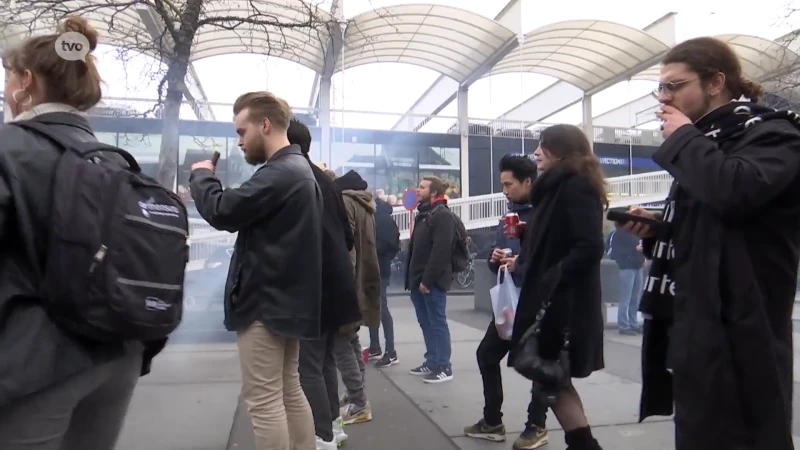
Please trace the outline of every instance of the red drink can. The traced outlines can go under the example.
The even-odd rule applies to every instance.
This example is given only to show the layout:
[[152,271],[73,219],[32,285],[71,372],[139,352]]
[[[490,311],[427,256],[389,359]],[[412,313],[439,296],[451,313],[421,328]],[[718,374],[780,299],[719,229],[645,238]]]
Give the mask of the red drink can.
[[506,215],[504,219],[504,225],[505,223],[504,231],[507,236],[517,237],[519,234],[519,225],[520,221],[518,213],[511,212]]

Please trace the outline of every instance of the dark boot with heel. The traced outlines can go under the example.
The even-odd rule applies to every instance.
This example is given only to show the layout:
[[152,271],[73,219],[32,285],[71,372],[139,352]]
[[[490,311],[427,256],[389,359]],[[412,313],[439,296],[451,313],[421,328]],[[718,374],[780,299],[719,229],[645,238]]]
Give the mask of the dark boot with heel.
[[590,427],[585,427],[572,430],[565,433],[565,441],[568,447],[567,450],[602,450],[598,442],[593,438]]

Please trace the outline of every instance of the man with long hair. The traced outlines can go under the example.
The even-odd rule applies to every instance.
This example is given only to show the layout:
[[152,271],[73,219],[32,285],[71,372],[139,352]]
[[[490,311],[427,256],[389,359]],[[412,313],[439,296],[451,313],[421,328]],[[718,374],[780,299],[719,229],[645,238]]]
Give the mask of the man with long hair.
[[[757,104],[763,94],[761,87],[744,76],[740,59],[728,44],[715,38],[705,37],[683,41],[671,49],[663,59],[657,94],[662,107],[658,114],[665,140],[652,158],[675,178],[663,216],[663,225],[653,229],[630,221],[624,227],[644,238],[644,249],[653,259],[640,309],[645,316],[641,417],[672,414],[674,405],[677,450],[714,449],[792,450],[793,323],[792,318],[800,250],[800,117],[792,111],[779,111]],[[652,214],[638,208],[632,213],[653,218]]]

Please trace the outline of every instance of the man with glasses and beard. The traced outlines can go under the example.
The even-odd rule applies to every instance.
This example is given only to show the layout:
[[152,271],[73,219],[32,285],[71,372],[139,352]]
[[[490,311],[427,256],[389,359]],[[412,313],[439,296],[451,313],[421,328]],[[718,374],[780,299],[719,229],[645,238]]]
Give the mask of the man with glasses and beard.
[[[653,228],[631,221],[623,226],[643,238],[646,255],[654,257],[640,309],[645,316],[641,417],[671,414],[674,406],[677,450],[737,449],[792,450],[792,392],[793,380],[792,317],[800,249],[800,121],[796,113],[767,108],[756,103],[764,95],[760,87],[743,76],[741,62],[729,45],[714,38],[703,37],[681,42],[664,57],[657,96],[662,105],[658,114],[666,140],[652,158],[675,178],[660,227]],[[632,213],[653,218],[652,214],[637,208]]]

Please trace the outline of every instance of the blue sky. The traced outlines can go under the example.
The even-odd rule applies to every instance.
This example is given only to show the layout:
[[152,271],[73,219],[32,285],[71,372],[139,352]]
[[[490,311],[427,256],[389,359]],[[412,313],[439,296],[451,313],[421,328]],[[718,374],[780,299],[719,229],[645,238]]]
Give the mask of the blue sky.
[[[749,34],[772,39],[784,34],[797,24],[797,18],[784,19],[788,0],[761,0],[757,9],[753,11],[751,2],[732,0],[724,2],[718,0],[655,2],[640,2],[632,0],[611,0],[603,3],[586,0],[568,0],[554,3],[537,0],[523,0],[523,11],[519,26],[524,33],[552,22],[580,19],[609,20],[641,29],[670,11],[677,12],[677,39],[682,40],[698,36],[731,33]],[[333,77],[332,108],[356,111],[374,111],[388,114],[367,118],[359,115],[358,121],[370,120],[364,128],[390,128],[439,75],[425,68],[401,64],[373,64],[347,69]],[[203,59],[194,63],[204,89],[210,101],[229,105],[241,92],[268,89],[285,98],[295,107],[307,107],[314,74],[311,70],[292,62],[260,55],[230,54]],[[484,78],[470,87],[469,117],[488,119],[495,118],[557,80],[547,76],[530,74],[508,74]],[[102,46],[97,52],[101,71],[106,83],[106,97],[117,97],[151,99],[156,97],[156,85],[148,75],[153,63],[141,55],[123,66],[112,47]],[[593,97],[593,107],[595,116],[642,96],[653,88],[653,82],[635,81],[621,83]],[[428,0],[427,3],[455,6],[492,18],[504,7],[506,0]],[[375,0],[344,0],[344,17],[351,17],[372,8],[421,1]],[[577,123],[581,120],[580,105],[576,105],[546,119],[548,123],[566,122]],[[214,107],[217,117],[226,121],[230,115],[229,106]],[[455,101],[441,112],[440,116],[456,116]],[[443,126],[453,122],[443,120],[438,122]]]

